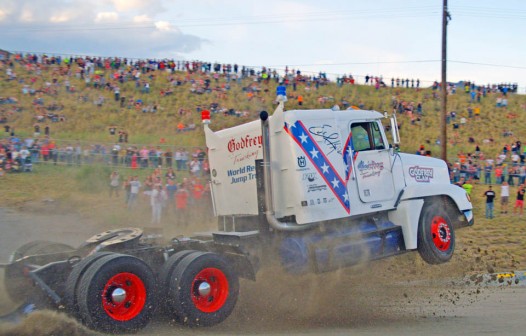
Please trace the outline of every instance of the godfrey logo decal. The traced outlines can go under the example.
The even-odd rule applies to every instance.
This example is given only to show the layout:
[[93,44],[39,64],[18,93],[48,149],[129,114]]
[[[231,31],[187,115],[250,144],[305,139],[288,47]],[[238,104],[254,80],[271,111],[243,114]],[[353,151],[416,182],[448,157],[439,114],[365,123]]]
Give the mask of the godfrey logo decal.
[[231,139],[228,143],[228,151],[232,153],[233,152],[238,150],[247,148],[255,146],[258,146],[260,149],[262,145],[262,136],[255,136],[247,135],[244,137],[239,138],[241,139],[234,139],[236,138]]
[[417,182],[430,182],[430,181],[433,177],[434,172],[433,168],[425,168],[417,166],[414,166],[409,168],[408,172],[409,172],[410,177],[414,178]]

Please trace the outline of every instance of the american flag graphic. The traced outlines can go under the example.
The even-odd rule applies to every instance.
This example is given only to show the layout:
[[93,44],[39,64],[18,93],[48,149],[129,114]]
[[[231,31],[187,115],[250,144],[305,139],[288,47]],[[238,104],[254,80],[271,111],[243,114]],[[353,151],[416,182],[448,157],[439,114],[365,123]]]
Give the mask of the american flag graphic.
[[298,145],[309,159],[329,188],[333,193],[347,212],[350,213],[350,206],[349,197],[346,184],[326,156],[312,136],[307,130],[304,124],[299,119],[293,123],[285,123],[284,129]]
[[[350,132],[343,148],[342,154],[344,163],[346,168],[345,171],[345,179],[346,185],[349,180],[352,172],[352,163],[355,162],[358,152],[355,152],[352,140],[352,132]],[[351,158],[352,156],[352,160],[351,162]]]

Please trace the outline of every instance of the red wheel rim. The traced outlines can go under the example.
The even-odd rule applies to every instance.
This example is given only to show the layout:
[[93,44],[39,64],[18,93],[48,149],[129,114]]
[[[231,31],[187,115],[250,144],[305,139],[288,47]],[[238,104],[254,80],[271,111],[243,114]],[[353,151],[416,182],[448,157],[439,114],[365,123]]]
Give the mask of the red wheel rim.
[[107,281],[102,294],[102,305],[107,314],[112,318],[119,321],[128,321],[134,318],[143,310],[146,300],[146,289],[144,283],[137,275],[130,273],[118,273]]
[[192,284],[191,294],[195,307],[202,311],[202,312],[209,313],[215,312],[222,308],[228,298],[229,292],[229,284],[226,275],[220,270],[216,268],[205,268],[196,275]]
[[451,242],[451,233],[449,225],[445,219],[441,216],[435,216],[432,221],[431,228],[431,233],[433,242],[437,249],[441,251],[446,251],[450,248]]

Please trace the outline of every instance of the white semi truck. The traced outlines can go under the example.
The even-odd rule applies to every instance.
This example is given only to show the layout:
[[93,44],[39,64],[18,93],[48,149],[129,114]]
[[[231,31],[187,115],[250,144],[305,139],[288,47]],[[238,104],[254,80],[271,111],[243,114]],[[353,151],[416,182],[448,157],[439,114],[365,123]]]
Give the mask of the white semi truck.
[[[426,262],[436,264],[448,261],[453,254],[455,243],[454,229],[473,224],[472,204],[464,189],[451,184],[446,162],[435,158],[399,153],[388,142],[382,122],[386,116],[374,111],[321,109],[284,111],[284,103],[280,102],[272,117],[262,111],[261,120],[214,132],[205,124],[206,141],[209,152],[214,208],[225,230],[239,231],[238,227],[260,233],[264,230],[279,233],[280,240],[279,247],[281,262],[286,269],[297,272],[324,271],[370,259],[374,259],[417,249]],[[398,144],[399,138],[396,116],[392,116],[390,125],[394,144]]]
[[[90,328],[112,333],[133,331],[144,327],[156,312],[166,312],[174,320],[189,326],[210,326],[221,322],[229,316],[236,304],[239,291],[239,277],[255,280],[258,270],[266,264],[279,262],[286,271],[296,274],[325,272],[410,251],[418,251],[424,260],[432,265],[447,262],[454,254],[456,229],[473,224],[472,206],[465,190],[451,184],[446,163],[434,158],[399,153],[389,144],[381,122],[384,116],[375,111],[322,109],[285,111],[282,101],[272,116],[261,111],[260,120],[214,132],[209,127],[209,112],[203,112],[205,132],[211,170],[212,203],[218,219],[218,230],[183,238],[175,238],[165,245],[143,236],[141,229],[133,228],[106,231],[91,238],[77,248],[58,243],[38,241],[25,244],[14,252],[9,263],[0,265],[4,270],[4,282],[9,298],[23,304],[12,314],[0,317],[0,321],[14,319],[45,299],[47,306],[63,309]],[[394,144],[398,143],[397,123],[394,115],[390,120]]]

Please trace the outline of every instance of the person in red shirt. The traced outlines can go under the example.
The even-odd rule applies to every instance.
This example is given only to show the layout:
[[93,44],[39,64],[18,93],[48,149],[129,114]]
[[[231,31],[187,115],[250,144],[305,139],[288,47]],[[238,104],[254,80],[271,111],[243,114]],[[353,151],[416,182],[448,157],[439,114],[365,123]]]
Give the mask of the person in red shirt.
[[525,192],[524,185],[521,184],[518,188],[517,192],[517,196],[514,208],[513,209],[513,214],[516,214],[518,209],[519,216],[522,216],[524,211],[524,196]]
[[181,183],[178,188],[175,194],[175,198],[176,206],[177,211],[181,211],[185,212],[188,206],[189,191],[185,188],[187,187],[182,183]]
[[49,148],[48,144],[44,143],[41,147],[40,149],[42,157],[44,161],[48,161],[49,157]]
[[299,95],[298,94],[297,101],[299,106],[302,106],[303,104],[303,96]]
[[193,199],[197,201],[201,199],[203,194],[204,188],[204,187],[201,181],[199,181],[201,180],[196,178],[194,181],[193,186]]
[[501,166],[497,166],[495,169],[495,173],[496,181],[499,185],[500,184],[504,181],[502,181],[503,170]]
[[189,193],[185,184],[181,183],[178,187],[177,191],[175,193],[175,211],[177,215],[177,222],[183,226],[188,226],[187,216],[188,218],[188,209]]

